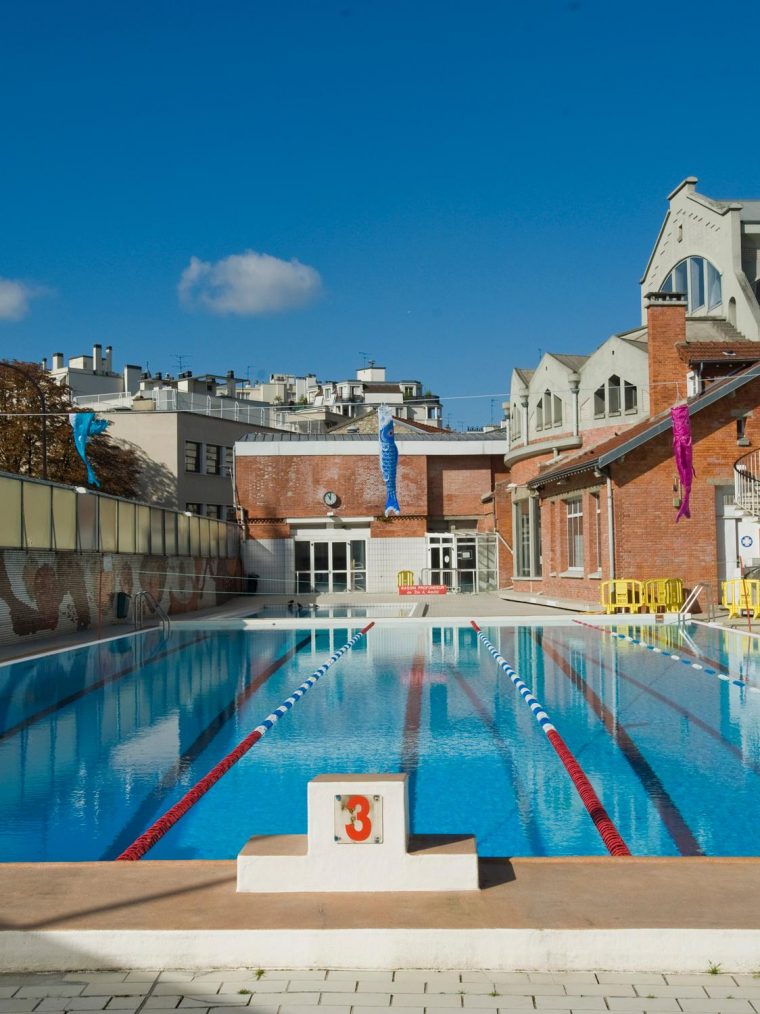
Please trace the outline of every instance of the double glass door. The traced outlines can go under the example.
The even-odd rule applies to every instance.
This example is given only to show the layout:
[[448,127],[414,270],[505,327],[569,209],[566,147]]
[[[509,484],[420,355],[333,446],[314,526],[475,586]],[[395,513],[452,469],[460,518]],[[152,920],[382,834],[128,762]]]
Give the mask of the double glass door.
[[495,536],[484,534],[474,533],[470,535],[428,535],[428,546],[430,583],[434,585],[444,585],[453,591],[464,593],[492,590],[496,587],[496,549]]
[[344,540],[315,540],[295,539],[295,552],[296,591],[301,594],[366,590],[366,543],[364,539]]

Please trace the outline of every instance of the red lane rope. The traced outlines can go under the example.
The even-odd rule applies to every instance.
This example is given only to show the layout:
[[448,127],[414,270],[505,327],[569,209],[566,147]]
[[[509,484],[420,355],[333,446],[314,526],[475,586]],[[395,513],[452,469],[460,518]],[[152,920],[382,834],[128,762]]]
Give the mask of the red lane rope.
[[631,856],[630,851],[615,826],[581,767],[552,723],[546,711],[532,693],[527,685],[485,636],[476,621],[471,621],[471,625],[480,639],[501,669],[507,674],[520,695],[524,699],[567,771],[579,796],[592,820],[609,853],[614,856]]
[[246,737],[201,779],[173,806],[160,817],[139,837],[117,857],[115,861],[136,861],[142,858],[193,805],[220,780],[223,775],[263,737],[266,733],[325,673],[340,657],[353,647],[375,624],[371,621],[339,649],[317,670],[295,690],[293,694]]

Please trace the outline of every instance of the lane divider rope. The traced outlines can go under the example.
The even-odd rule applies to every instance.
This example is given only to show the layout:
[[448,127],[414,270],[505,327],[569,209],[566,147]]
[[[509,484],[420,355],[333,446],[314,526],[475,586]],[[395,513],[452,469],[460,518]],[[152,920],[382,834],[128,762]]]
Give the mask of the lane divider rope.
[[139,837],[117,857],[115,861],[136,861],[142,858],[214,784],[271,729],[342,656],[356,645],[374,625],[374,620],[359,631],[301,684],[291,695],[201,779],[173,806],[160,817]]
[[619,640],[645,648],[654,653],[661,654],[664,658],[679,662],[695,670],[714,676],[723,681],[756,693],[760,692],[760,688],[751,685],[726,673],[721,672],[713,667],[696,662],[691,659],[652,644],[641,639],[573,618],[573,622],[593,630],[601,634],[605,634]]
[[631,856],[630,851],[608,814],[584,772],[551,721],[545,710],[519,675],[509,664],[484,634],[476,621],[470,620],[471,624],[479,639],[483,643],[498,665],[510,679],[521,697],[525,700],[538,723],[565,767],[608,852],[614,856]]

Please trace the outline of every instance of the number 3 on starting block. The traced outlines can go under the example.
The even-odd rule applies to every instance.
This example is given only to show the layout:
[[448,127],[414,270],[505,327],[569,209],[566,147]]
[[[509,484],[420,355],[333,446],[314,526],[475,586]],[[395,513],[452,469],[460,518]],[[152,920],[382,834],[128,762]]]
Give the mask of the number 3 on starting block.
[[382,813],[382,797],[377,795],[368,796],[355,794],[341,794],[335,796],[334,817],[334,839],[335,843],[356,844],[378,844],[383,842]]

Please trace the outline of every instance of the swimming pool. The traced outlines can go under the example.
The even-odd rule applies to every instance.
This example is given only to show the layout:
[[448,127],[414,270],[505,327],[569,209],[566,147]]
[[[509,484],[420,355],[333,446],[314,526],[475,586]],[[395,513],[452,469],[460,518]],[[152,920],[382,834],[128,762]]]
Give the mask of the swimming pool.
[[[522,700],[469,627],[431,621],[379,622],[147,855],[153,859],[232,858],[253,834],[302,833],[306,830],[306,782],[322,772],[408,771],[412,829],[418,833],[475,833],[481,856],[604,854],[604,848],[564,769]],[[113,859],[148,827],[357,630],[359,625],[322,629],[305,624],[301,629],[174,630],[165,640],[156,630],[0,667],[0,858],[4,861]],[[531,687],[583,768],[632,852],[639,855],[757,855],[760,831],[760,640],[706,627],[616,627],[626,640],[587,624],[488,626],[483,631]]]

